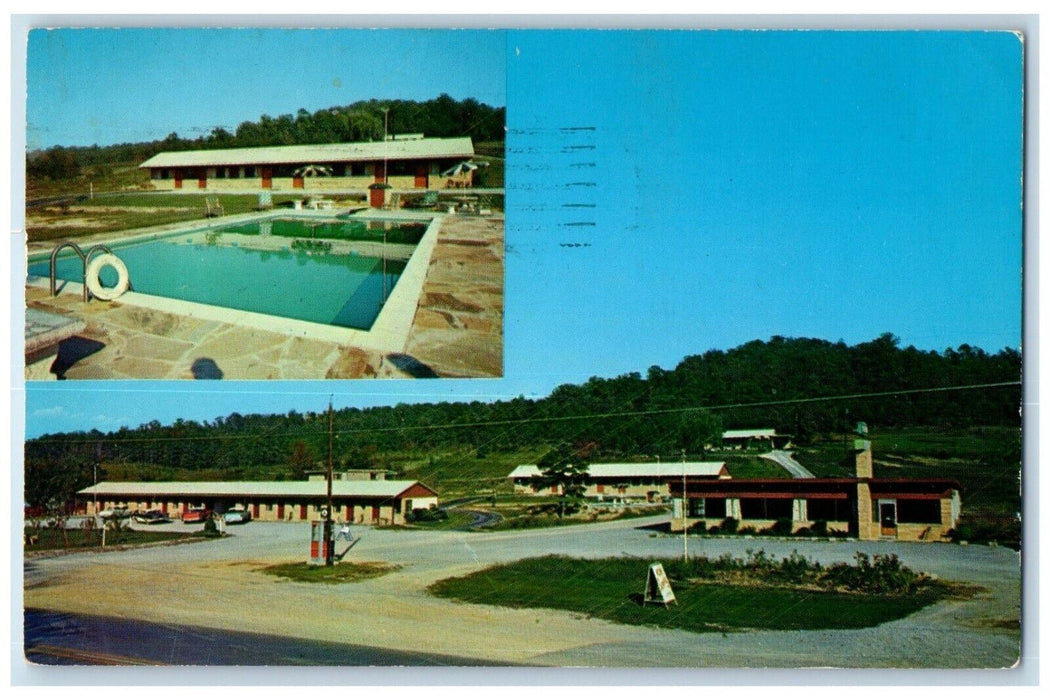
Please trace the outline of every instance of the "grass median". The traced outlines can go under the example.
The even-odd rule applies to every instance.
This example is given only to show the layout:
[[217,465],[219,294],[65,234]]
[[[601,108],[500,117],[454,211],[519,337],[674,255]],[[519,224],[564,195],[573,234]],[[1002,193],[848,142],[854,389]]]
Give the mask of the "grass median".
[[332,566],[319,566],[301,562],[293,562],[263,567],[262,572],[281,578],[298,582],[334,584],[353,582],[378,577],[397,570],[400,566],[379,562],[339,563]]
[[[549,556],[495,566],[468,576],[442,580],[429,587],[428,593],[465,602],[520,608],[550,608],[570,611],[623,624],[646,625],[700,632],[726,632],[752,629],[785,630],[849,629],[870,627],[911,614],[945,597],[967,594],[963,589],[892,564],[893,572],[876,572],[881,561],[860,560],[852,565],[825,568],[794,555],[779,563],[759,553],[746,559],[692,560],[685,567],[679,562],[666,562],[676,601],[672,606],[642,605],[650,561],[634,558],[586,560]],[[885,579],[900,585],[881,586],[888,591],[879,594],[861,580],[866,578],[870,581]],[[790,573],[778,577],[778,568]]]

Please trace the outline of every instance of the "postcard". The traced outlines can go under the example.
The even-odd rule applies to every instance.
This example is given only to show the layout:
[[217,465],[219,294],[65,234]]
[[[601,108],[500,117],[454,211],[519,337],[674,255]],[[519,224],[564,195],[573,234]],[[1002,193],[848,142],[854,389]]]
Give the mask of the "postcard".
[[22,531],[25,678],[39,683],[64,665],[130,667],[201,666],[403,668],[679,669],[700,674],[728,669],[984,670],[1011,684],[1022,659],[1022,314],[1025,34],[1006,30],[768,30],[39,28],[27,33],[26,388]]

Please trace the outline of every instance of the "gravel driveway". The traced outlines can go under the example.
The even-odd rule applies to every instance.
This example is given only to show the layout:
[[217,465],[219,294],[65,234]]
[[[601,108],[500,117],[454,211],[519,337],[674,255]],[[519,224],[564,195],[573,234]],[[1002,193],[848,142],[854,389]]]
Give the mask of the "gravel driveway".
[[[1019,554],[1004,548],[921,543],[792,541],[757,538],[689,538],[690,555],[744,554],[750,548],[781,557],[795,550],[820,562],[850,561],[856,552],[898,554],[904,564],[951,580],[973,583],[987,590],[972,600],[940,602],[906,618],[865,630],[743,632],[728,634],[703,634],[620,625],[555,610],[516,610],[430,598],[423,589],[433,581],[474,571],[492,564],[552,553],[589,558],[629,554],[657,560],[682,556],[683,538],[658,533],[645,527],[667,520],[666,516],[550,529],[481,533],[357,528],[361,540],[351,553],[356,561],[385,561],[402,565],[396,573],[365,582],[328,586],[281,582],[256,570],[265,563],[307,558],[309,525],[255,522],[227,528],[232,536],[219,541],[108,552],[35,557],[25,563],[25,606],[63,612],[112,616],[354,644],[369,644],[396,650],[476,658],[496,665],[512,663],[559,666],[796,668],[801,667],[1000,668],[1012,666],[1019,657],[1020,581]],[[175,523],[151,528],[189,531],[193,527]],[[639,589],[644,584],[645,569],[639,571]]]

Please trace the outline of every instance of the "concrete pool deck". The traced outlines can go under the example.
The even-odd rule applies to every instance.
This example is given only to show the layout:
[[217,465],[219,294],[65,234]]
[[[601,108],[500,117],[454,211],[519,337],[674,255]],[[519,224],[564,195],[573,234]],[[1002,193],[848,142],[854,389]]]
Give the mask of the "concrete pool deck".
[[[134,303],[93,301],[84,304],[77,284],[69,284],[54,298],[38,284],[26,284],[26,306],[78,318],[88,327],[62,348],[55,368],[71,379],[181,379],[204,378],[249,379],[317,379],[451,376],[460,377],[494,377],[502,374],[503,262],[503,216],[481,218],[446,215],[432,240],[428,264],[406,270],[371,334],[339,329],[317,333],[299,333],[295,324],[278,319],[250,324],[245,312],[200,313],[196,310],[180,312],[179,301],[153,305],[140,294]],[[111,235],[81,239],[81,246],[115,238]],[[148,236],[180,229],[173,226],[149,231]],[[247,220],[258,216],[243,215],[229,220]],[[119,240],[141,237],[140,231]],[[381,218],[395,218],[384,212]]]

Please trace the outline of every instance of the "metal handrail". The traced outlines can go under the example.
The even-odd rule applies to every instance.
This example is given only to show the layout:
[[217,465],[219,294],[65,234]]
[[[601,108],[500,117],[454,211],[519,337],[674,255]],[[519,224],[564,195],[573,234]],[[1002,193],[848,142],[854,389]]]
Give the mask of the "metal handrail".
[[107,245],[97,244],[88,249],[86,253],[82,250],[78,244],[72,241],[63,241],[54,248],[50,256],[49,279],[51,296],[57,296],[56,271],[56,261],[61,250],[70,246],[82,260],[82,286],[83,300],[86,304],[89,300],[89,291],[86,282],[86,269],[90,257],[100,250],[112,255],[112,251]]

